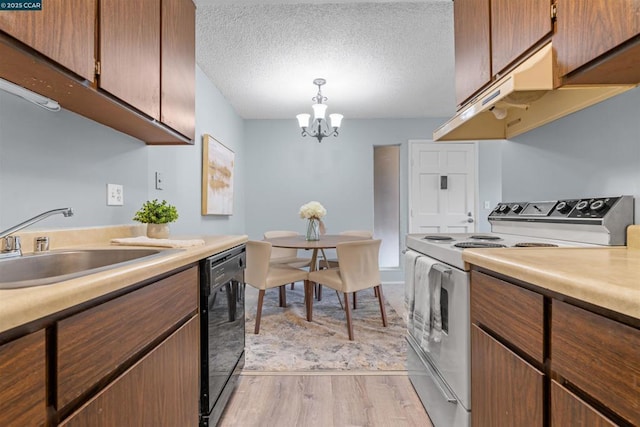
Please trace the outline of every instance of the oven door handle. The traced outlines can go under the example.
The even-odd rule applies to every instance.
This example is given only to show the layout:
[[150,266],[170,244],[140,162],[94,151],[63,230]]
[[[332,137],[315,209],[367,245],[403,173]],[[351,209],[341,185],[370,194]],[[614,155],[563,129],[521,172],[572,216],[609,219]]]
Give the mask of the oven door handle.
[[406,338],[408,342],[412,347],[423,365],[425,366],[434,382],[448,403],[457,404],[457,398],[445,381],[433,365],[431,361],[425,358],[420,347],[415,340],[415,338],[409,334]]

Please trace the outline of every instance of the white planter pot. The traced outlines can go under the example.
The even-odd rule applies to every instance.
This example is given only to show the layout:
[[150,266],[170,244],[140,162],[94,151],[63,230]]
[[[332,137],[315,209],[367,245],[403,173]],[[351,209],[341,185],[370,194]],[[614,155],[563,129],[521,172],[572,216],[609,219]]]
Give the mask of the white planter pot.
[[153,224],[149,223],[147,226],[147,237],[151,238],[164,239],[168,238],[170,233],[170,229],[169,224],[165,223],[166,224]]

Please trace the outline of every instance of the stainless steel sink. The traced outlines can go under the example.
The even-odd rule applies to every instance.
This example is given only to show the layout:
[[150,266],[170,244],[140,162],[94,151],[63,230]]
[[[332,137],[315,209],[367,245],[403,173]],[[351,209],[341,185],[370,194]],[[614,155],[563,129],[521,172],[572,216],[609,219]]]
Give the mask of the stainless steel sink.
[[47,285],[79,277],[141,261],[178,252],[180,249],[137,249],[97,249],[75,250],[64,250],[25,255],[20,257],[0,260],[0,289],[11,289]]

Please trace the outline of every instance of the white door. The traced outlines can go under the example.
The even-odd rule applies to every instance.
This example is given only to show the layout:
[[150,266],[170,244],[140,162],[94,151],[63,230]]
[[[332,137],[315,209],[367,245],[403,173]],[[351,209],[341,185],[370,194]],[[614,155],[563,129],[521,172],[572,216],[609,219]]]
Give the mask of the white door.
[[475,231],[476,154],[475,143],[435,143],[431,141],[409,141],[409,216],[409,233],[470,233]]

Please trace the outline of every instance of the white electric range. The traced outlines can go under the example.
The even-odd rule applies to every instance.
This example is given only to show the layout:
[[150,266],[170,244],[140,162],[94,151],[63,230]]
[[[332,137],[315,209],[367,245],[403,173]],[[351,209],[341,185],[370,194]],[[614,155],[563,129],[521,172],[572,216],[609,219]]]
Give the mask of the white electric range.
[[[626,227],[634,222],[634,201],[632,196],[609,197],[533,202],[499,203],[488,218],[492,228],[492,233],[465,233],[409,234],[406,239],[405,264],[405,275],[409,349],[408,360],[409,377],[435,427],[469,427],[471,406],[470,369],[470,314],[469,289],[470,275],[462,257],[462,251],[468,248],[512,248],[517,251],[527,247],[585,247],[602,245],[613,246],[626,244]],[[416,322],[423,322],[425,309],[432,329],[436,317],[437,330],[426,331],[421,327],[416,327]],[[420,307],[420,316],[414,316]]]

